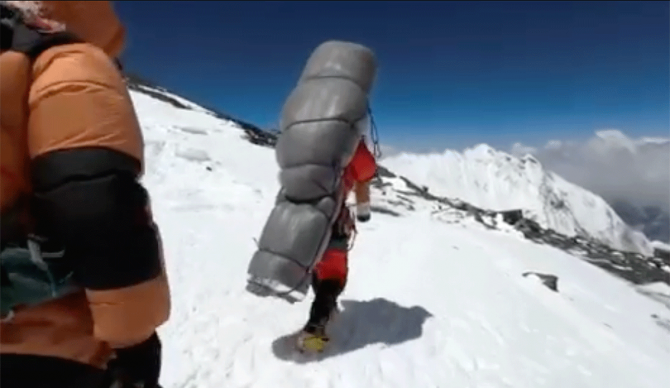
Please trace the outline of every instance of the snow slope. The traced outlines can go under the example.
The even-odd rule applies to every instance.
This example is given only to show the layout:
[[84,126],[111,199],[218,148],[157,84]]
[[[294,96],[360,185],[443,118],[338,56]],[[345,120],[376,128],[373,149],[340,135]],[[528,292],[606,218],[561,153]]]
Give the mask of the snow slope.
[[484,143],[460,153],[448,150],[441,154],[412,155],[404,153],[384,159],[383,164],[390,169],[409,178],[418,184],[426,185],[434,194],[461,199],[479,207],[495,210],[524,209],[524,216],[537,222],[543,227],[551,229],[568,236],[588,236],[617,249],[651,255],[653,250],[647,238],[641,233],[630,228],[602,198],[544,169],[538,161],[530,155],[520,158],[495,150]]
[[[373,191],[373,204],[385,212],[376,211],[370,223],[361,224],[351,256],[349,285],[342,296],[341,311],[331,327],[335,340],[327,352],[317,358],[295,357],[280,339],[300,327],[306,319],[310,303],[290,304],[280,300],[258,298],[244,291],[247,266],[278,189],[277,170],[272,149],[256,146],[243,139],[240,127],[199,110],[179,109],[135,90],[131,94],[145,134],[147,167],[144,181],[150,190],[154,212],[162,233],[173,300],[171,320],[159,330],[163,338],[164,360],[161,382],[165,388],[275,387],[354,387],[601,388],[662,388],[670,378],[670,330],[659,323],[670,319],[669,308],[600,269],[559,250],[524,240],[516,230],[491,231],[469,218],[432,214],[435,204],[415,197],[410,206],[400,191],[406,186],[400,178],[384,179],[385,188]],[[526,270],[557,274],[559,293],[551,291],[523,274]]]

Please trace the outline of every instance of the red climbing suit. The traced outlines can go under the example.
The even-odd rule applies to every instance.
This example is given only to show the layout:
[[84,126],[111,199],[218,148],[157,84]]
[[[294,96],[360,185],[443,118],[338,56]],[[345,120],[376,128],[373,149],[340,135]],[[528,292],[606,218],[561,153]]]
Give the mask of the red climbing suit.
[[[314,273],[319,280],[332,279],[341,280],[342,286],[346,285],[348,273],[348,246],[349,240],[354,230],[354,220],[347,208],[343,206],[335,225],[343,232],[344,236],[334,233],[330,243],[321,260],[314,268]],[[369,202],[369,182],[374,177],[377,167],[375,159],[363,140],[361,140],[350,162],[344,170],[342,185],[345,195],[345,199],[352,189],[356,188],[357,199],[364,196]]]

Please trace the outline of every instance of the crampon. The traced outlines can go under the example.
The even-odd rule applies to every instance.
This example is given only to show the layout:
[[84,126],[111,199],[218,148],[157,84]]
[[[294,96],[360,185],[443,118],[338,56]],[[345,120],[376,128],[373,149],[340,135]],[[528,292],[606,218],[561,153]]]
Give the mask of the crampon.
[[311,328],[307,327],[298,336],[296,346],[300,352],[314,352],[319,353],[323,351],[326,347],[330,341],[330,337],[326,334],[324,328]]

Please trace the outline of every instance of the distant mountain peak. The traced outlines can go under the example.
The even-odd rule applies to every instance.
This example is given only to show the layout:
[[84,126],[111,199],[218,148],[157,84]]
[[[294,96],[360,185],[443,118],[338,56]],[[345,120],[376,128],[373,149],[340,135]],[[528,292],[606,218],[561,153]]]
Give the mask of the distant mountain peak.
[[[653,251],[647,238],[624,222],[603,198],[583,188],[569,182],[558,175],[545,169],[535,156],[530,153],[517,157],[495,149],[486,144],[479,144],[460,153],[456,151],[447,151],[442,154],[420,155],[405,154],[385,159],[385,166],[411,179],[417,184],[429,187],[432,192],[451,198],[457,198],[484,209],[501,210],[522,209],[525,216],[538,222],[541,226],[569,236],[589,237],[615,248],[649,254]],[[626,144],[619,131],[602,131],[601,138]]]

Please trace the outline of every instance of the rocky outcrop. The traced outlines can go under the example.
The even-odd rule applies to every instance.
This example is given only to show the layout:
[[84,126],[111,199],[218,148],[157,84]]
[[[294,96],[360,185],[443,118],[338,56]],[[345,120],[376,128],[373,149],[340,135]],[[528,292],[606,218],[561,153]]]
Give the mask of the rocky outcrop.
[[665,249],[663,248],[655,247],[654,250],[654,257],[658,258],[667,262],[670,262],[670,250]]
[[544,285],[551,290],[558,293],[558,278],[556,275],[539,273],[535,272],[526,272],[522,274],[524,277],[533,276],[539,279],[542,283]]

